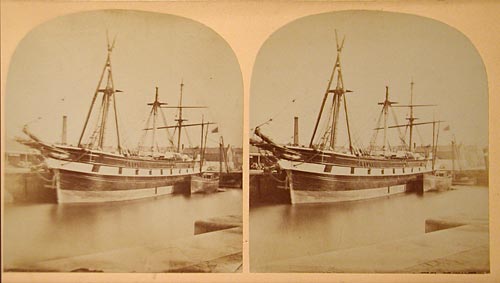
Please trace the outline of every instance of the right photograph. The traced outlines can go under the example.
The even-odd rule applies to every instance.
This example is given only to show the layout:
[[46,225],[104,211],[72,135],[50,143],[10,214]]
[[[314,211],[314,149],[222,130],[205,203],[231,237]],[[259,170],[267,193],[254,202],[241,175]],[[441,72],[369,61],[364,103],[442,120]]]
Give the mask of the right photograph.
[[250,246],[250,272],[357,273],[490,273],[489,253],[488,120],[488,81],[482,58],[469,38],[458,30],[442,22],[408,14],[373,11],[343,11],[313,15],[296,20],[278,29],[265,41],[256,58],[250,86],[250,152],[249,156]]

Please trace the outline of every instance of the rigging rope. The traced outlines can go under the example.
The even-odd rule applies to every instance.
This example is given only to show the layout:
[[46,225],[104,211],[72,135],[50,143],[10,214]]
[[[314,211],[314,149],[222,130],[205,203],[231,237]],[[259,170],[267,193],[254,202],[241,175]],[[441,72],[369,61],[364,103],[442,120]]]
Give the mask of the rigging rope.
[[270,117],[269,119],[262,123],[250,129],[252,130],[254,129],[270,123],[271,122],[276,118],[281,115],[284,111],[284,110],[288,110],[290,107],[288,106],[296,102],[297,100],[302,98],[308,94],[307,92],[300,96],[298,97],[300,98],[294,98],[286,104],[280,110],[280,111]]

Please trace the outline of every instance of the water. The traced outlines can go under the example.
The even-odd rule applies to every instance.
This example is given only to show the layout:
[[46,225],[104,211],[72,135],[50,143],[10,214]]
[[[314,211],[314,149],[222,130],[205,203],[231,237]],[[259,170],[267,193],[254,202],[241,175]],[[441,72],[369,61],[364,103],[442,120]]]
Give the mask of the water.
[[339,204],[316,204],[260,206],[250,210],[250,270],[257,273],[260,267],[277,260],[312,255],[328,251],[366,245],[425,233],[425,220],[429,218],[449,216],[458,216],[488,219],[488,189],[484,187],[458,187],[452,191],[426,193],[423,197],[415,194],[401,194],[383,198]]
[[206,195],[201,194],[188,196],[180,195],[171,195],[155,199],[99,204],[65,204],[61,205],[53,204],[5,204],[4,209],[4,267],[23,265],[49,259],[88,254],[115,249],[160,243],[164,244],[176,239],[193,236],[194,232],[194,221],[231,214],[242,215],[242,191],[229,189],[227,191]]

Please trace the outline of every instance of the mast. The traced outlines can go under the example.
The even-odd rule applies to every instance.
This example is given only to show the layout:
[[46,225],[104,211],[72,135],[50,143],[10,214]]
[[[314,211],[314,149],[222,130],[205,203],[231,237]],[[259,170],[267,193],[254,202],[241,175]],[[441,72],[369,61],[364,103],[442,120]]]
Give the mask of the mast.
[[[152,106],[149,118],[152,116],[153,119],[152,124],[152,129],[151,127],[152,133],[151,152],[154,152],[156,143],[156,130],[160,128],[157,125],[158,113],[160,112],[163,118],[163,113],[161,113],[161,106],[166,105],[168,104],[166,103],[160,102],[159,99],[159,87],[155,87],[155,98],[153,102],[147,104],[147,105]],[[147,123],[149,124],[149,119]]]
[[409,152],[412,152],[412,145],[413,127],[413,123],[416,118],[414,118],[413,113],[413,89],[414,83],[412,79],[411,83],[410,100],[410,106],[409,104],[410,112],[410,116],[411,117],[407,118],[409,122]]
[[[386,86],[385,99],[383,102],[379,102],[378,105],[382,105],[383,106],[378,121],[379,122],[382,115],[383,115],[384,121],[383,119],[384,125],[381,129],[383,129],[383,144],[382,149],[384,152],[384,154],[386,154],[388,149],[387,142],[388,122],[389,109],[393,104],[397,104],[399,102],[394,102],[389,100],[389,88],[390,87]],[[376,134],[370,143],[372,147],[375,142],[376,136]]]
[[383,150],[385,154],[387,150],[386,143],[387,145],[387,129],[388,125],[387,125],[388,107],[388,86],[386,86],[386,93],[383,110],[384,112],[384,126],[383,145]]
[[[204,141],[202,155],[201,161],[202,160],[204,161],[206,149],[208,147],[206,146],[208,138],[207,137],[209,130],[209,125],[214,123],[206,122],[208,123],[204,123],[206,126],[205,135],[204,137]],[[202,171],[202,164],[200,161],[200,171]]]
[[[391,105],[394,104],[399,104],[396,102],[392,102],[388,100],[388,88],[386,85],[386,101],[377,104],[384,105],[383,109],[380,115],[384,115],[384,127],[378,127],[373,130],[384,130],[384,149],[386,146],[386,133],[387,129],[396,128],[402,128],[400,127],[410,128],[409,144],[408,151],[412,152],[413,134],[413,127],[421,125],[431,124],[437,122],[443,122],[443,121],[423,122],[415,123],[414,121],[419,118],[414,118],[413,107],[420,107],[437,106],[433,104],[413,104],[413,87],[414,83],[412,79],[411,84],[411,89],[410,104],[406,105]],[[388,111],[389,107],[410,107],[410,114],[408,118],[405,118],[409,121],[407,124],[399,125],[387,126],[387,119]],[[402,138],[403,142],[404,144],[404,138]],[[379,116],[379,122],[381,117]],[[371,143],[374,141],[373,138]],[[376,137],[376,135],[373,136]]]
[[[440,123],[438,120],[437,124],[438,123],[437,135],[436,136],[435,143],[433,142],[434,145],[433,150],[432,168],[433,172],[435,169],[435,163],[437,155],[437,148],[439,135],[440,129]],[[434,122],[433,127],[433,139],[434,141],[434,126],[436,122]]]
[[452,143],[451,141],[452,153],[452,181],[455,177],[455,150],[456,144],[454,135],[453,134]]
[[200,172],[202,172],[203,161],[204,143],[203,144],[204,136],[204,118],[202,114],[201,130],[200,147]]
[[154,104],[153,105],[153,125],[152,136],[152,140],[151,151],[153,152],[155,144],[156,130],[156,124],[157,112],[158,94],[158,87],[156,87]]
[[[122,153],[122,149],[120,139],[115,93],[122,91],[115,89],[112,75],[111,54],[115,44],[115,40],[110,44],[108,39],[107,46],[107,58],[99,80],[88,112],[85,121],[78,143],[78,147],[82,147],[82,140],[87,128],[89,120],[99,93],[104,94],[101,103],[101,108],[99,112],[98,131],[94,132],[97,134],[97,148],[101,150],[103,149],[105,138],[105,132],[107,124],[107,120],[109,115],[110,105],[112,102],[113,106],[117,138],[117,144],[119,153]],[[102,83],[106,75],[106,84],[104,88],[102,88]],[[90,146],[91,148],[95,146],[92,140]]]
[[220,137],[219,146],[219,173],[221,176],[222,172],[222,165],[223,153],[224,147],[223,143],[222,136]]
[[182,80],[181,79],[180,90],[180,95],[178,113],[178,119],[175,120],[178,122],[178,135],[177,148],[177,152],[180,152],[181,134],[183,120],[184,121],[186,120],[182,119],[182,108],[183,110],[182,103],[183,87],[184,85]]
[[[330,139],[330,143],[329,145],[332,150],[335,148],[337,137],[337,129],[340,111],[344,94],[352,91],[344,89],[344,85],[340,57],[344,44],[345,36],[340,44],[335,30],[336,40],[336,52],[337,54],[336,59],[322,102],[310,142],[309,147],[313,148],[314,139],[323,113],[327,98],[328,98],[329,94],[333,94],[332,103],[332,112],[331,114],[333,118],[331,126]],[[347,105],[344,99],[344,105],[347,129],[348,131],[350,152],[352,153],[352,143],[350,133],[347,110]],[[332,90],[332,84],[336,74],[337,79],[335,88]]]
[[[183,109],[188,108],[206,108],[206,106],[186,106],[182,105],[183,86],[185,86],[181,80],[180,89],[180,97],[178,106],[168,106],[167,107],[168,103],[163,103],[158,100],[159,94],[158,87],[156,87],[155,99],[154,102],[146,104],[152,106],[148,119],[146,123],[146,128],[142,129],[145,131],[152,131],[153,139],[151,148],[153,149],[155,144],[156,138],[156,130],[165,129],[167,134],[167,138],[172,146],[175,147],[174,142],[170,134],[168,129],[175,128],[174,135],[177,129],[179,130],[177,134],[177,145],[176,152],[181,152],[181,138],[182,128],[185,127],[202,126],[201,132],[200,157],[204,155],[204,151],[203,144],[206,143],[206,136],[208,129],[208,125],[215,124],[210,122],[204,122],[203,117],[201,123],[187,124],[182,123],[187,120],[183,118]],[[169,126],[166,121],[165,116],[162,110],[164,108],[173,108],[178,110],[178,119],[175,119],[176,125]],[[164,126],[157,127],[156,122],[158,113],[160,113],[163,120]],[[153,119],[152,127],[149,127],[150,121],[152,117]],[[202,137],[205,131],[205,139]],[[143,140],[145,135],[140,139]]]

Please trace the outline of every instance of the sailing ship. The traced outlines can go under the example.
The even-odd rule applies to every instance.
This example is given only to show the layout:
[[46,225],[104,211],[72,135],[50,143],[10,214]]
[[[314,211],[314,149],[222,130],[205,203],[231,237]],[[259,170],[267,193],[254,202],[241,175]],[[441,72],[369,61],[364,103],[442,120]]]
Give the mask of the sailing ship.
[[[114,87],[111,62],[111,54],[114,48],[114,43],[107,42],[107,57],[84,124],[77,146],[72,146],[46,143],[35,136],[25,126],[23,130],[31,139],[19,141],[39,150],[43,156],[47,168],[52,174],[53,187],[57,190],[57,203],[79,203],[121,201],[160,196],[177,192],[189,192],[190,181],[192,176],[200,174],[204,171],[204,167],[202,155],[204,146],[200,146],[200,153],[197,158],[182,153],[181,142],[181,130],[186,127],[201,126],[203,139],[203,127],[213,123],[203,123],[186,124],[181,111],[187,108],[200,108],[204,106],[182,106],[182,92],[184,84],[180,84],[180,97],[178,106],[170,106],[158,100],[158,88],[153,102],[147,104],[152,107],[146,124],[153,123],[152,127],[146,126],[145,131],[152,134],[152,141],[149,152],[140,147],[135,151],[128,150],[121,144],[116,101],[116,94],[122,92]],[[157,130],[164,129],[168,132],[173,128],[177,133],[177,146],[174,151],[160,152],[156,142]],[[106,132],[112,122],[116,131],[117,148],[110,150],[105,146]],[[176,108],[178,112],[175,125],[166,125],[166,119],[161,108]],[[90,119],[93,112],[97,117],[96,129],[87,132]],[[96,112],[94,109],[100,95],[102,95],[100,108]],[[165,125],[157,126],[158,115],[162,117]],[[86,133],[91,135],[85,144],[83,138]]]
[[[261,140],[251,140],[252,144],[260,148],[271,152],[278,160],[279,169],[286,173],[286,186],[290,193],[291,203],[337,202],[358,200],[386,196],[416,189],[422,186],[423,175],[432,172],[432,160],[427,156],[423,156],[414,152],[412,137],[414,126],[428,124],[436,122],[423,122],[415,123],[413,112],[414,107],[429,106],[413,104],[413,81],[411,85],[411,99],[409,105],[397,105],[411,109],[407,124],[389,126],[387,122],[389,109],[398,103],[389,100],[389,94],[387,86],[385,100],[380,103],[382,110],[379,120],[383,117],[384,126],[375,128],[376,132],[383,130],[384,140],[382,147],[377,150],[372,144],[368,150],[361,149],[353,146],[349,124],[346,99],[346,93],[353,92],[344,87],[340,57],[344,44],[345,36],[340,44],[337,37],[336,50],[336,59],[313,131],[309,146],[285,145],[279,145],[263,134],[259,127],[255,128],[255,133]],[[404,143],[400,148],[391,149],[387,140],[387,132],[389,128],[398,129],[402,127],[410,128],[409,144]],[[338,138],[337,136],[340,110],[344,110],[349,146],[345,152],[337,147]],[[328,117],[325,129],[321,135],[317,134],[320,122],[324,116]],[[326,114],[327,99],[333,95],[330,111]],[[336,86],[332,85],[336,79]]]

